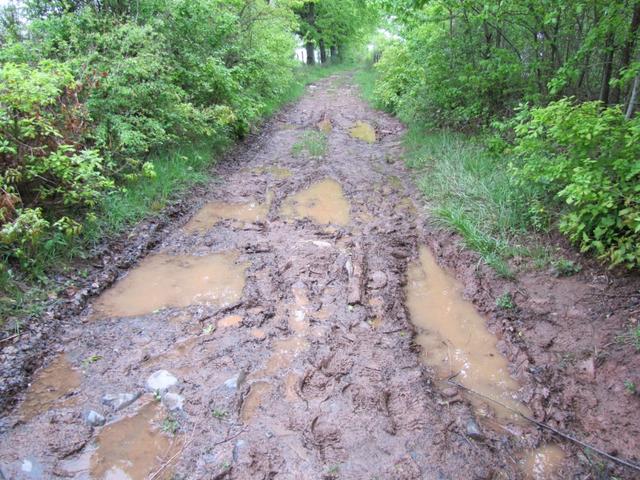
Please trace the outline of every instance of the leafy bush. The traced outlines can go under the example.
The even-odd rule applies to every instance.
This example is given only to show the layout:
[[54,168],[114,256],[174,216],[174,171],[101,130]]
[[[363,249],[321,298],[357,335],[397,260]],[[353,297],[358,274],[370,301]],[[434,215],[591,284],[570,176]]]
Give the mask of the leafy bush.
[[532,182],[551,195],[552,198],[565,204],[558,228],[585,251],[594,251],[599,257],[608,259],[612,265],[640,266],[640,118],[626,120],[619,106],[604,108],[600,102],[587,102],[575,105],[572,99],[565,98],[547,106],[524,110],[517,116],[515,153],[520,157],[514,171],[522,184]]

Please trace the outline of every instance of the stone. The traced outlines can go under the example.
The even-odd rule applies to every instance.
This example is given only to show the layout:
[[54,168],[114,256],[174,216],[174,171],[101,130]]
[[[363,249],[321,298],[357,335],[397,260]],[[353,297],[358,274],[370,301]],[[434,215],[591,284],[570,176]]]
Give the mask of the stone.
[[455,397],[458,393],[458,392],[457,388],[453,387],[448,387],[450,388],[445,388],[442,392],[443,396],[449,398]]
[[99,413],[93,410],[89,410],[85,415],[85,419],[86,423],[90,425],[95,427],[104,425],[106,421],[105,417]]
[[376,271],[371,275],[370,286],[371,289],[380,289],[386,286],[388,281],[387,276],[383,271]]
[[141,396],[141,392],[134,393],[127,393],[111,394],[107,394],[102,397],[102,403],[113,408],[113,409],[117,411],[122,409],[130,405],[134,402]]
[[244,381],[246,377],[246,373],[242,371],[230,378],[224,382],[225,387],[226,387],[233,390],[237,389]]
[[175,411],[183,409],[184,401],[184,397],[176,393],[168,392],[162,398],[162,402],[165,407],[170,411]]
[[149,376],[146,383],[147,389],[154,392],[157,391],[161,392],[165,391],[169,388],[177,384],[178,380],[176,377],[166,370],[158,370]]
[[484,436],[479,426],[476,421],[472,418],[467,420],[465,427],[466,433],[470,438],[478,440],[484,438]]

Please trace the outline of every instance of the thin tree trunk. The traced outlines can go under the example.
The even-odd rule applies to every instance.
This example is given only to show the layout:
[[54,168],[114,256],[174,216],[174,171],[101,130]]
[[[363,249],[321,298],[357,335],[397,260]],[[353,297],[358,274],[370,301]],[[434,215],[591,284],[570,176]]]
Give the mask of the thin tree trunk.
[[325,43],[323,39],[322,38],[319,42],[320,56],[320,60],[322,64],[326,64],[327,62],[327,57]]
[[337,49],[335,45],[332,45],[330,48],[331,61],[332,63],[336,63],[338,61],[337,56]]
[[625,117],[628,120],[632,118],[634,113],[635,107],[637,101],[638,91],[640,87],[640,73],[635,78],[631,92],[629,101]]
[[614,52],[613,43],[614,37],[612,32],[608,32],[605,41],[605,46],[604,61],[599,100],[606,105],[609,103],[610,93],[610,83],[612,72],[613,58]]
[[[621,74],[624,69],[628,68],[630,64],[637,33],[640,26],[640,2],[637,2],[634,9],[628,35],[622,51],[621,66],[620,64],[619,74]],[[621,102],[621,88],[617,83],[612,92],[612,103],[617,104]]]
[[305,47],[306,49],[307,61],[307,65],[315,65],[315,51],[313,42],[307,42]]

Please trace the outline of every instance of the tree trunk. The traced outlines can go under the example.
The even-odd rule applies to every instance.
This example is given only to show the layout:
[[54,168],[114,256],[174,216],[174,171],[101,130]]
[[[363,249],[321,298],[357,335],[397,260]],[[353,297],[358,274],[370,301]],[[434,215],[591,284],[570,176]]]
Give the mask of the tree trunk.
[[311,42],[307,42],[305,47],[306,49],[307,61],[307,65],[315,65],[315,53],[314,44]]
[[337,47],[334,45],[333,44],[330,48],[331,61],[332,63],[336,63],[338,61],[337,56]]
[[640,74],[635,77],[632,89],[631,91],[629,103],[627,108],[625,117],[628,120],[632,118],[634,113],[635,107],[637,101],[638,91],[640,87]]
[[320,56],[320,60],[322,64],[326,64],[327,62],[327,57],[325,43],[323,39],[322,38],[319,42]]
[[[631,22],[628,35],[622,51],[621,65],[619,71],[620,75],[624,69],[628,68],[630,64],[637,33],[640,26],[640,1],[635,5]],[[612,103],[617,104],[621,103],[621,90],[619,85],[616,85],[613,90],[612,95]]]
[[612,72],[614,50],[613,45],[614,36],[612,32],[608,32],[605,41],[605,47],[601,85],[601,89],[599,99],[602,102],[606,105],[609,103],[610,93],[610,83]]

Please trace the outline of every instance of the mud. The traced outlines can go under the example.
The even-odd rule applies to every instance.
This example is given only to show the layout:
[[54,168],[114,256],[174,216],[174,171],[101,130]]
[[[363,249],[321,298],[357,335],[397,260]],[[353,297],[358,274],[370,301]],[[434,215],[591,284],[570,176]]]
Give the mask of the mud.
[[[556,440],[526,424],[495,420],[460,391],[448,391],[439,381],[453,368],[422,361],[430,352],[420,344],[433,326],[415,328],[410,320],[411,294],[406,295],[426,243],[434,253],[435,262],[456,275],[482,318],[459,298],[461,288],[448,277],[416,279],[431,288],[456,295],[452,312],[462,312],[483,341],[479,361],[490,367],[470,370],[465,382],[480,376],[487,385],[498,370],[507,387],[501,392],[527,407],[538,420],[574,431],[631,459],[638,454],[638,420],[629,407],[624,419],[613,420],[605,399],[620,408],[619,391],[596,386],[591,408],[578,401],[594,386],[592,376],[636,377],[619,359],[632,346],[620,342],[589,368],[587,355],[577,356],[575,364],[588,366],[582,377],[560,365],[561,352],[572,349],[571,337],[590,314],[600,318],[606,306],[623,309],[627,323],[637,305],[633,288],[616,292],[630,296],[596,308],[597,303],[575,302],[576,291],[591,292],[584,278],[543,282],[535,275],[512,286],[478,265],[477,257],[461,249],[457,238],[432,229],[421,213],[419,198],[402,164],[399,141],[404,129],[397,120],[370,109],[360,100],[349,74],[320,81],[300,102],[278,115],[258,136],[216,169],[219,180],[192,198],[191,207],[174,210],[172,220],[123,240],[129,250],[117,261],[106,253],[98,276],[74,298],[75,307],[59,314],[62,327],[48,342],[55,354],[45,358],[43,373],[62,352],[71,368],[82,372],[78,380],[26,420],[20,410],[30,396],[28,388],[1,421],[0,470],[5,478],[108,478],[110,472],[123,478],[167,478],[212,479],[322,478],[465,479],[593,478],[594,468],[573,445],[562,443],[562,456],[545,448]],[[322,122],[329,123],[325,157],[292,156],[292,146]],[[149,390],[146,379],[164,369],[173,378],[168,389]],[[520,308],[506,313],[495,308],[495,299],[509,288]],[[352,137],[352,126],[364,121],[375,126],[373,143]],[[106,425],[88,426],[85,415],[90,409],[104,416]],[[119,408],[103,401],[116,395],[132,400]],[[450,334],[469,358],[463,332]],[[594,335],[572,339],[584,351]],[[598,334],[598,341],[611,338],[618,325]],[[607,279],[598,292],[606,294],[615,282]],[[610,469],[620,478],[633,478],[628,471]],[[97,295],[82,311],[84,298]],[[443,299],[436,312],[448,313]],[[154,249],[146,259],[136,261],[149,249]],[[18,381],[2,391],[15,391]],[[98,295],[112,281],[113,287]]]

